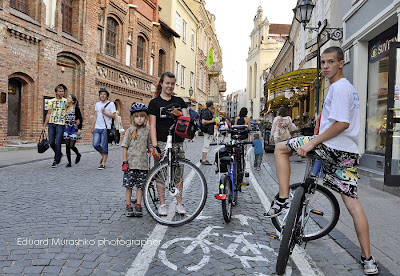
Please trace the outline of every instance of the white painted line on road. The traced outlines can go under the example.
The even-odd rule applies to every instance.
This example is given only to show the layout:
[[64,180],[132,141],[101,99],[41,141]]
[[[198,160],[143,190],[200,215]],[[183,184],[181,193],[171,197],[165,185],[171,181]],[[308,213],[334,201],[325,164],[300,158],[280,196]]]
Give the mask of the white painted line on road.
[[[125,275],[128,276],[144,276],[147,271],[151,262],[153,259],[159,246],[165,235],[166,231],[168,227],[160,224],[157,224],[152,232],[149,237],[153,242],[150,242],[146,243],[138,254],[130,267]],[[200,165],[200,161],[196,165],[198,168]],[[156,242],[153,241],[160,241]]]
[[[314,276],[322,276],[324,275],[322,271],[318,269],[316,265],[304,250],[296,245],[291,256],[297,267],[301,271],[301,275]],[[267,213],[269,209],[271,204],[266,195],[258,183],[255,177],[250,168],[250,162],[249,158],[250,154],[249,154],[252,149],[253,148],[249,148],[246,155],[247,160],[246,165],[246,169],[249,173],[249,180],[251,181],[252,185],[251,185],[255,190],[260,199],[263,206]],[[290,275],[292,270],[287,270],[285,275]]]

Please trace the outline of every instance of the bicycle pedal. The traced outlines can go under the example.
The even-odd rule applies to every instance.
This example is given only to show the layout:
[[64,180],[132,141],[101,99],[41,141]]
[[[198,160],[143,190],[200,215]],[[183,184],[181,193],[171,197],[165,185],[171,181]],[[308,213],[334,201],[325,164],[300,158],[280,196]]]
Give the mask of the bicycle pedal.
[[249,183],[242,183],[241,186],[249,186]]

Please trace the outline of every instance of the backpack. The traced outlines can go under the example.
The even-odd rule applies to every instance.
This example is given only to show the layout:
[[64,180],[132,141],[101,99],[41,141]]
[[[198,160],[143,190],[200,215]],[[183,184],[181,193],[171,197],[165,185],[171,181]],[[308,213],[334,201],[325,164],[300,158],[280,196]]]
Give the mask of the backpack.
[[208,129],[209,129],[208,125],[206,125],[202,124],[202,122],[203,116],[205,111],[209,109],[202,109],[200,113],[200,118],[199,122],[200,130],[204,133],[208,133]]

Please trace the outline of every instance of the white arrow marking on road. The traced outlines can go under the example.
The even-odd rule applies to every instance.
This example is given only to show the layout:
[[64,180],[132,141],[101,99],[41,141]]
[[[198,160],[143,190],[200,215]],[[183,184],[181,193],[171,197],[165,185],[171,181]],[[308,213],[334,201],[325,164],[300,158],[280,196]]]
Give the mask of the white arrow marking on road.
[[239,219],[241,224],[244,225],[248,225],[248,221],[246,220],[256,220],[252,217],[246,216],[242,214],[237,214],[239,215],[235,215],[231,216],[234,218],[238,218]]
[[204,219],[212,218],[212,216],[203,216],[202,213],[203,211],[200,212],[200,213],[195,219],[201,220]]

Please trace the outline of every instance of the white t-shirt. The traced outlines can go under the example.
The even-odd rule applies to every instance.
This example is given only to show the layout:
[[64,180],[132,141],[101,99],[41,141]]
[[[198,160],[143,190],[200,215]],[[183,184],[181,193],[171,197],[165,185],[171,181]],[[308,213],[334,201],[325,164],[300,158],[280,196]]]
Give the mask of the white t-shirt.
[[335,82],[330,86],[327,97],[324,102],[321,119],[320,128],[320,134],[327,130],[335,121],[349,123],[349,127],[338,135],[324,142],[325,145],[334,149],[354,153],[359,153],[358,146],[358,137],[360,126],[360,107],[358,95],[353,85],[345,78],[342,78]]
[[[103,114],[101,108],[103,108],[108,102],[103,103],[100,101],[98,102],[97,102],[95,106],[95,110],[97,113],[97,117],[95,125],[95,129],[106,129],[106,128],[110,129],[111,127],[112,122],[112,118],[107,116]],[[116,112],[116,108],[114,103],[113,102],[109,102],[109,103],[105,109],[105,112],[108,113],[113,114]],[[106,121],[107,127],[105,124]]]

